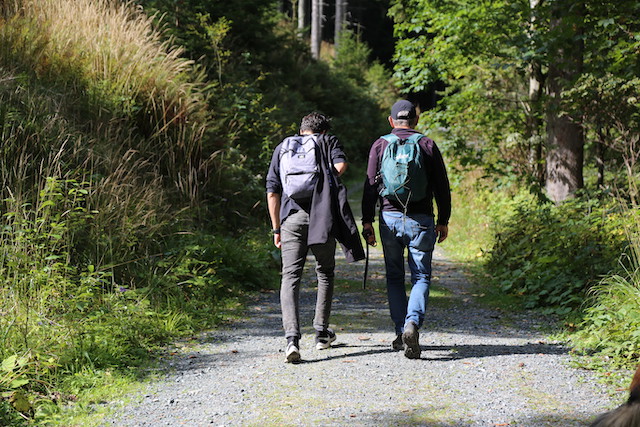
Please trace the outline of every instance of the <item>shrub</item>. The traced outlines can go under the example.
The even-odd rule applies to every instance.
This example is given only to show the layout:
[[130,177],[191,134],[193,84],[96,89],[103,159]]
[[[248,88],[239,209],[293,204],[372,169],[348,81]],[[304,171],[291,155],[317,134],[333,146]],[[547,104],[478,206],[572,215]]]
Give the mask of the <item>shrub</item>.
[[180,309],[190,308],[186,311],[197,312],[204,309],[214,322],[216,318],[216,306],[221,305],[227,298],[234,298],[253,291],[273,288],[278,284],[277,270],[266,241],[254,232],[237,237],[214,236],[201,233],[181,234],[173,237],[167,247],[172,248],[148,266],[153,270],[153,279],[149,281],[149,287],[141,290],[154,302],[170,301],[174,304],[181,304]]
[[504,292],[522,296],[526,308],[538,308],[563,314],[567,314],[581,305],[587,290],[605,275],[616,268],[619,256],[624,249],[626,240],[623,231],[624,217],[617,203],[588,198],[584,195],[557,206],[547,202],[539,202],[532,197],[516,203],[513,214],[500,218],[496,226],[497,230],[494,243],[488,254],[486,269]]
[[628,223],[626,228],[628,237],[631,243],[621,261],[622,268],[620,272],[608,275],[590,290],[588,299],[585,304],[584,318],[579,326],[579,330],[570,337],[575,348],[579,351],[596,352],[613,358],[614,363],[625,365],[635,364],[640,356],[640,233],[640,226],[637,213],[627,215]]

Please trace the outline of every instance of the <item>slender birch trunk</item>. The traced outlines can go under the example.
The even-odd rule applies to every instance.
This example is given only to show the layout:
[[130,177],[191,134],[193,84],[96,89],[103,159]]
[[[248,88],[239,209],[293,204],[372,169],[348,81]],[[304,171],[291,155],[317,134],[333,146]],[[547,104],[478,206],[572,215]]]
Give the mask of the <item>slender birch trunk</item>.
[[322,0],[312,0],[311,23],[311,54],[314,59],[319,59],[320,55],[321,40],[322,34]]
[[334,43],[336,52],[338,48],[340,39],[340,34],[343,30],[345,19],[345,15],[347,3],[347,0],[336,0],[335,13]]

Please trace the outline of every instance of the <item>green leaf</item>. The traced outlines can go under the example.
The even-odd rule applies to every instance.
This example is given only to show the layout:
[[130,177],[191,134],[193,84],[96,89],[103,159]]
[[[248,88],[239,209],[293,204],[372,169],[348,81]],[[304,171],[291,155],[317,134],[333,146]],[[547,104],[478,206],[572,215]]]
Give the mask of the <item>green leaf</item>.
[[14,389],[17,388],[18,388],[29,383],[29,379],[14,379],[9,385],[9,387]]
[[13,371],[16,366],[17,355],[13,355],[3,360],[1,367],[2,371],[9,372]]
[[22,413],[28,412],[33,408],[28,398],[24,392],[20,391],[15,391],[12,395],[9,400],[13,407],[18,411]]

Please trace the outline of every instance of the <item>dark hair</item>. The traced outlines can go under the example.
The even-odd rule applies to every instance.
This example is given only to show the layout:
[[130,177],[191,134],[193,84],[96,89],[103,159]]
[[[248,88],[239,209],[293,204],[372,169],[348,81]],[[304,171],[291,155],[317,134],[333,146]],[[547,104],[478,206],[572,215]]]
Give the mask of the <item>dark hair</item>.
[[314,133],[320,133],[328,131],[330,128],[330,121],[331,119],[318,112],[312,112],[302,118],[300,128],[300,132],[306,131],[310,131]]

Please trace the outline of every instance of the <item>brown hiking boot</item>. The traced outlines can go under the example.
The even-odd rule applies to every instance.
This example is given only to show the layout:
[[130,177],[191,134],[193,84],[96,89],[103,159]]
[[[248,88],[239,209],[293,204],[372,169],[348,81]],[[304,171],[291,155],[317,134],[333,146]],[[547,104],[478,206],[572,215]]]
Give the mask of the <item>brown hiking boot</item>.
[[408,322],[405,326],[404,331],[402,335],[402,339],[404,346],[404,353],[406,358],[413,359],[420,359],[421,349],[419,345],[419,335],[417,325],[413,322]]

